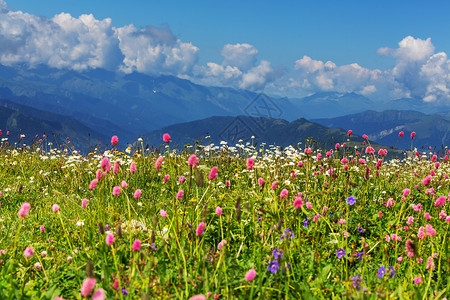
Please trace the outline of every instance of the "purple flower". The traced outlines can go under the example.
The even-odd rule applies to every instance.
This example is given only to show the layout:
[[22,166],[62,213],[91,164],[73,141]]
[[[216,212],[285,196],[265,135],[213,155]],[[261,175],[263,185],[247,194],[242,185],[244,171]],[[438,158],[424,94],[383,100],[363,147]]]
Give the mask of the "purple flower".
[[277,273],[278,268],[279,270],[279,265],[277,260],[275,260],[270,262],[267,268],[268,270],[269,271],[274,274]]
[[344,249],[340,248],[336,251],[337,258],[340,259],[345,256],[346,252]]
[[394,277],[396,273],[395,269],[391,266],[388,267],[388,268],[390,272],[392,277]]
[[377,270],[378,276],[380,279],[384,277],[386,270],[384,265],[382,265],[378,271]]
[[283,254],[283,252],[277,248],[274,249],[276,250],[273,250],[272,254],[274,255],[275,259],[277,259],[277,260],[282,258]]
[[125,287],[121,289],[123,290],[121,290],[123,295],[127,296],[128,294],[128,293],[125,288]]
[[308,217],[304,220],[303,225],[304,227],[308,227],[308,223],[309,221]]
[[361,227],[358,227],[358,231],[359,233],[363,233],[364,231],[365,230]]
[[356,255],[360,261],[361,259],[362,261],[364,254],[364,252],[357,252]]
[[352,277],[353,285],[353,287],[357,289],[358,290],[360,290],[361,286],[360,287],[361,281],[362,280],[360,275],[355,275],[357,276]]
[[354,205],[356,202],[356,198],[352,196],[351,196],[347,198],[347,203],[350,205]]

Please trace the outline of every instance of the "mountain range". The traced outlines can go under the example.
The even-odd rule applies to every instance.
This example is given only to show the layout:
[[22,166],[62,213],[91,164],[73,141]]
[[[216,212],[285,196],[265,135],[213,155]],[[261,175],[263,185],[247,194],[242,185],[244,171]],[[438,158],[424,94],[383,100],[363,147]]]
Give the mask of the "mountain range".
[[[233,117],[246,123],[250,123],[249,128],[261,130],[266,133],[257,135],[268,139],[266,143],[289,144],[294,140],[283,137],[283,131],[299,134],[296,130],[299,120],[313,120],[310,133],[323,134],[323,129],[311,129],[319,123],[325,127],[351,129],[358,134],[367,134],[378,143],[392,146],[396,144],[395,131],[400,129],[418,132],[416,144],[420,146],[445,144],[447,137],[447,118],[450,108],[446,106],[436,106],[418,99],[400,99],[374,102],[362,95],[353,93],[324,92],[301,98],[282,98],[249,91],[223,87],[209,87],[196,84],[188,80],[170,76],[152,76],[139,73],[126,74],[99,69],[93,69],[82,72],[56,69],[41,65],[31,69],[26,66],[18,66],[12,67],[0,65],[0,98],[7,102],[10,110],[15,103],[15,113],[22,112],[24,117],[28,116],[28,122],[43,122],[41,127],[33,126],[47,132],[50,128],[47,120],[40,118],[44,112],[54,114],[53,120],[60,120],[59,128],[64,128],[57,134],[68,135],[77,133],[85,137],[76,137],[82,141],[87,139],[85,133],[89,132],[99,140],[108,142],[106,137],[118,135],[123,145],[134,142],[140,135],[156,138],[154,134],[173,125],[178,124],[200,127],[204,126],[207,131],[214,128],[215,122],[226,123],[230,120],[210,117]],[[404,139],[399,141],[397,147],[407,148],[411,145]],[[63,125],[68,123],[85,128],[75,131]],[[312,137],[322,139],[323,135],[308,134]],[[415,113],[407,110],[418,110],[422,113]],[[10,122],[0,128],[5,130]],[[439,123],[440,129],[432,129]],[[23,124],[22,131],[29,127]],[[267,121],[254,123],[259,119]],[[282,131],[275,134],[277,128]],[[5,112],[5,116],[13,112]],[[396,110],[384,111],[391,108]]]

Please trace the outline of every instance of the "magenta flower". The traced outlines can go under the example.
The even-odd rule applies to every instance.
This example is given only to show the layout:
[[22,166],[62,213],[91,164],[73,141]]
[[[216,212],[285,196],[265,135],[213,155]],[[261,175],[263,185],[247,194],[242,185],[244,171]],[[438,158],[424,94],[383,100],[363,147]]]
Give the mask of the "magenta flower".
[[436,200],[435,205],[437,207],[439,207],[445,205],[445,203],[447,199],[445,196],[441,196]]
[[113,234],[112,233],[108,233],[106,236],[106,242],[108,246],[112,246],[113,242],[114,244],[115,239]]
[[352,130],[348,130],[347,135],[350,136],[352,135]]
[[134,194],[134,196],[135,200],[139,199],[141,197],[142,191],[139,189],[137,189]]
[[114,166],[113,171],[115,174],[118,174],[119,170],[120,164],[119,162],[115,162]]
[[222,208],[219,206],[217,206],[215,210],[216,214],[219,216],[221,216],[223,212]]
[[121,188],[118,186],[114,186],[113,191],[113,196],[117,196],[120,195],[121,191]]
[[163,134],[163,141],[166,143],[170,143],[171,141],[171,137],[168,133],[164,133],[166,134]]
[[28,247],[24,250],[23,255],[28,258],[32,257],[34,253],[34,249],[32,247]]
[[161,209],[160,211],[160,215],[165,218],[168,216],[167,212],[166,211]]
[[25,202],[25,204],[24,202],[18,212],[18,216],[22,219],[23,218],[29,214],[30,208],[31,207],[30,203]]
[[98,179],[96,179],[98,178],[94,179],[90,182],[89,187],[90,190],[94,190],[96,186],[98,183]]
[[85,208],[86,208],[87,204],[87,199],[82,199],[82,207]]
[[81,288],[81,296],[86,298],[90,295],[96,284],[96,279],[94,278],[86,278],[83,282]]
[[129,186],[128,185],[125,181],[122,181],[121,184],[122,188],[125,189]]
[[248,271],[245,276],[245,280],[248,281],[253,281],[253,280],[256,276],[257,273],[256,272],[254,269],[252,269]]
[[55,212],[61,211],[60,210],[60,209],[59,205],[55,204],[52,206],[52,210]]
[[253,170],[254,160],[253,158],[248,158],[247,161],[247,169],[249,170]]
[[135,251],[139,251],[141,248],[141,241],[138,239],[136,239],[133,244],[132,246],[132,250]]
[[182,199],[184,195],[184,191],[183,190],[179,190],[177,193],[176,197],[179,201],[180,200]]
[[130,173],[134,174],[136,171],[136,166],[135,162],[132,162],[130,165]]
[[45,228],[42,224],[40,227],[40,231],[43,232],[45,232]]
[[415,139],[414,138],[416,134],[416,132],[412,132],[411,135],[411,139]]
[[104,157],[101,163],[101,169],[102,167],[103,171],[108,172],[110,170],[111,166],[111,165],[108,158],[106,157]]
[[288,190],[287,189],[283,189],[280,194],[280,198],[286,198],[288,195]]
[[158,157],[158,158],[155,163],[155,167],[157,171],[158,170],[159,171],[162,165],[163,161],[164,158],[162,156]]
[[210,173],[208,177],[210,181],[214,180],[217,177],[218,173],[218,169],[217,167],[213,167],[210,172]]
[[188,166],[192,166],[195,170],[197,168],[199,160],[196,155],[195,156],[194,154],[190,156],[188,160]]
[[92,296],[92,300],[104,300],[106,296],[105,293],[105,291],[101,288],[99,289],[98,289],[94,292]]
[[117,146],[118,142],[119,141],[117,136],[115,135],[113,136],[112,136],[111,140],[111,144],[115,146]]
[[203,234],[204,230],[206,226],[207,225],[203,222],[201,222],[198,226],[196,230],[196,235],[199,236],[202,234]]

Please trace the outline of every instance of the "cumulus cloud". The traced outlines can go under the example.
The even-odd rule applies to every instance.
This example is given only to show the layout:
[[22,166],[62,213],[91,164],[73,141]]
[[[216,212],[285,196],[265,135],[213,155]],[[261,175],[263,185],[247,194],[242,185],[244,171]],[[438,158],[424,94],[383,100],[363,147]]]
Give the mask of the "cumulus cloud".
[[224,58],[222,64],[228,66],[236,67],[242,71],[246,71],[255,66],[257,60],[256,55],[258,54],[258,50],[253,46],[245,43],[243,44],[238,43],[236,44],[228,44],[223,47],[221,53]]

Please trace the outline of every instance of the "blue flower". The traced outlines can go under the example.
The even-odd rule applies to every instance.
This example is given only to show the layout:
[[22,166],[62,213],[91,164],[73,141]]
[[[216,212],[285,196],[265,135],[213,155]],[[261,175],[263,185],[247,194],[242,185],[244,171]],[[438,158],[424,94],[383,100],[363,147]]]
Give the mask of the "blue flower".
[[358,290],[360,290],[361,286],[360,287],[361,281],[362,280],[360,275],[355,275],[357,276],[353,276],[352,279],[353,283],[353,287],[357,289]]
[[396,273],[395,269],[391,266],[388,267],[388,268],[390,272],[392,277],[394,277]]
[[272,254],[274,255],[275,259],[277,259],[277,260],[282,258],[283,254],[283,252],[277,248],[274,249],[276,250],[273,250]]
[[268,270],[269,271],[274,274],[277,273],[278,268],[279,270],[279,265],[277,260],[275,260],[270,262],[267,268]]
[[356,202],[356,198],[352,196],[351,196],[347,198],[347,203],[350,205],[354,205]]
[[380,279],[384,277],[386,270],[384,265],[382,265],[378,271],[377,270],[378,276]]
[[304,220],[303,225],[304,227],[308,227],[308,223],[309,221],[308,217]]
[[361,227],[358,227],[358,232],[363,233],[364,231],[365,230]]
[[340,259],[345,256],[346,252],[344,249],[340,248],[336,251],[337,258]]
[[284,234],[281,236],[280,241],[284,239],[285,238],[294,238],[294,233],[289,229],[291,228],[286,228],[288,229],[284,230]]
[[123,290],[121,290],[123,295],[127,296],[128,294],[128,293],[125,288],[125,287],[121,289]]
[[357,252],[356,255],[360,261],[361,259],[362,261],[364,254],[364,252]]

